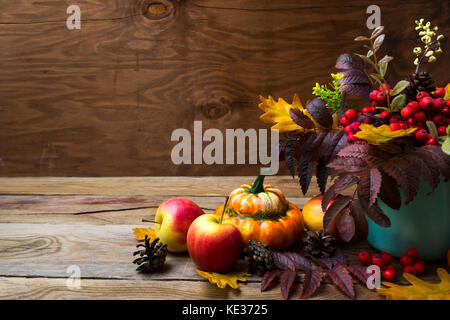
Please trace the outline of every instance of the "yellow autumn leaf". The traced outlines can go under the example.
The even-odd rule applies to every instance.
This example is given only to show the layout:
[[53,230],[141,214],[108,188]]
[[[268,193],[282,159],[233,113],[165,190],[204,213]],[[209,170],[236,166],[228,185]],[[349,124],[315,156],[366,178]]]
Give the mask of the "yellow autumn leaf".
[[368,124],[361,124],[359,128],[362,129],[356,133],[355,136],[361,139],[368,141],[368,142],[380,144],[381,143],[385,143],[395,138],[397,138],[410,135],[418,129],[416,128],[411,128],[404,130],[391,131],[389,125],[382,125],[378,127]]
[[234,289],[238,289],[239,287],[237,282],[240,281],[245,282],[247,281],[246,277],[252,276],[246,272],[239,272],[223,274],[219,273],[200,271],[202,270],[194,269],[198,274],[206,279],[211,283],[215,284],[220,288],[224,288],[228,285]]
[[295,93],[292,104],[287,103],[283,98],[279,98],[277,102],[270,96],[267,99],[261,96],[260,97],[261,103],[257,106],[265,113],[260,116],[260,118],[263,122],[267,124],[275,124],[270,128],[274,129],[278,129],[280,132],[293,131],[297,130],[302,131],[308,131],[294,122],[290,116],[289,111],[292,108],[301,110],[304,114],[312,120],[316,127],[320,127],[314,119],[310,115],[308,111],[304,108],[298,95]]
[[153,241],[156,237],[154,229],[150,228],[133,228],[133,232],[136,236],[136,240],[141,241],[145,240],[145,235],[147,235],[150,239],[150,241]]
[[448,100],[449,98],[450,100],[450,83],[448,83],[445,88],[445,94],[444,99]]
[[441,282],[437,284],[426,282],[409,273],[402,274],[411,285],[406,286],[398,285],[388,282],[383,282],[381,283],[389,288],[381,288],[376,291],[385,296],[389,300],[450,300],[450,276],[444,268],[438,268],[437,272]]

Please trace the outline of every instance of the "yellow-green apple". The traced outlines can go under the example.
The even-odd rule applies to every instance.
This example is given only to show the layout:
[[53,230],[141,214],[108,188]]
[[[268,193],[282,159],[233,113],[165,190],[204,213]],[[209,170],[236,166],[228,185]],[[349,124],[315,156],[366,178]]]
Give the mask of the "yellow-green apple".
[[227,270],[236,262],[245,246],[242,236],[238,228],[231,224],[222,221],[220,216],[212,214],[206,214],[197,218],[192,224],[189,229],[187,237],[187,245],[190,256],[194,263],[203,270],[211,272],[223,272]]
[[186,239],[188,230],[192,222],[198,217],[204,214],[203,210],[196,204],[192,201],[184,198],[173,198],[163,202],[157,210],[155,218],[155,235],[159,238],[162,243],[167,245],[168,250],[172,252],[183,252],[187,250]]
[[[304,206],[302,210],[305,225],[308,230],[314,230],[316,231],[323,230],[323,219],[325,214],[322,210],[322,199],[323,197],[321,193],[308,201]],[[336,220],[332,222],[332,223],[327,233],[333,235],[337,236],[338,234],[336,224]],[[328,207],[334,202],[337,198],[334,198],[329,201]]]

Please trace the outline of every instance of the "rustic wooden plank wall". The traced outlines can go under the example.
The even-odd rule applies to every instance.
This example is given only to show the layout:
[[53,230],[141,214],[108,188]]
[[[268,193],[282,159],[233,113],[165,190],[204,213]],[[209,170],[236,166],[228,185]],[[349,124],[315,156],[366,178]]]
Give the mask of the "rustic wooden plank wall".
[[[234,166],[214,165],[176,166],[170,162],[171,132],[178,127],[192,130],[194,120],[203,120],[203,128],[265,128],[258,120],[258,94],[280,96],[290,100],[295,91],[305,100],[310,98],[314,82],[327,82],[337,56],[344,51],[352,53],[361,50],[353,40],[354,36],[367,32],[365,25],[367,5],[378,4],[382,11],[381,19],[388,32],[386,50],[397,58],[391,70],[398,79],[413,70],[411,51],[414,45],[413,20],[421,16],[434,21],[448,37],[450,29],[447,16],[449,1],[409,0],[369,0],[328,1],[324,0],[234,0],[91,0],[49,1],[1,0],[0,8],[0,176],[115,176],[174,175],[251,175],[257,172],[257,166]],[[65,25],[67,17],[66,10],[71,3],[81,6],[82,30],[68,30]],[[442,61],[448,61],[449,49],[445,39],[441,64],[431,66],[428,70],[443,82],[448,80],[448,70],[442,66]]]

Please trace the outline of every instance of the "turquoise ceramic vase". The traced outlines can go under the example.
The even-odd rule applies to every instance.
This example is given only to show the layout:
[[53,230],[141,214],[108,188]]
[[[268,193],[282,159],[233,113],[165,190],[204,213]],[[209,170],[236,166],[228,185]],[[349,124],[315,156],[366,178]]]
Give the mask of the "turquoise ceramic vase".
[[420,258],[429,261],[445,260],[447,252],[450,248],[450,182],[441,182],[435,190],[433,194],[429,195],[430,187],[420,179],[419,184],[419,191],[417,197],[406,206],[402,200],[402,207],[398,210],[394,210],[389,207],[379,200],[380,207],[390,219],[391,223],[391,227],[385,228],[376,224],[368,218],[369,226],[368,242],[379,251],[384,251],[396,257],[401,257],[408,248],[416,248],[419,252]]

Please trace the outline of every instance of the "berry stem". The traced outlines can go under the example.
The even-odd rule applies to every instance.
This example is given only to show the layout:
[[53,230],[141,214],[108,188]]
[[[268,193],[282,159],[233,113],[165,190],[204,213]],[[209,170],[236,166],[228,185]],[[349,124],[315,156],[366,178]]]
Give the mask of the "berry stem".
[[[374,47],[374,43],[372,39],[370,39],[370,42],[373,54],[373,59],[375,67],[375,70],[380,77],[382,82],[382,83],[386,85],[386,87],[388,86],[387,82],[382,74],[381,75],[380,69],[378,65],[378,60],[376,55],[376,51]],[[387,100],[387,106],[390,110],[390,95],[387,89],[385,90],[384,86],[382,84],[381,88],[383,92],[386,96]]]

